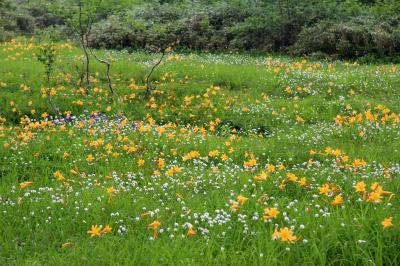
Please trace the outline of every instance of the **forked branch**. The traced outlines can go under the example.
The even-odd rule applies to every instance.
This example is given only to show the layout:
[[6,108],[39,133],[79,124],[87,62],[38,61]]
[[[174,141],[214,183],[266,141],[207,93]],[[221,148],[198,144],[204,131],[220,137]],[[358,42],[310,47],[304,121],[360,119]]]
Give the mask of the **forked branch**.
[[161,51],[162,54],[160,58],[155,65],[154,64],[151,70],[147,76],[145,81],[146,87],[145,97],[148,98],[150,94],[152,88],[150,80],[150,78],[154,71],[162,62],[164,58],[168,48],[163,48]]
[[112,95],[117,96],[113,88],[111,79],[110,75],[110,71],[111,63],[108,61],[104,59],[99,58],[92,50],[90,47],[88,47],[90,54],[99,62],[105,65],[106,67],[106,73],[108,84],[109,89],[112,94]]

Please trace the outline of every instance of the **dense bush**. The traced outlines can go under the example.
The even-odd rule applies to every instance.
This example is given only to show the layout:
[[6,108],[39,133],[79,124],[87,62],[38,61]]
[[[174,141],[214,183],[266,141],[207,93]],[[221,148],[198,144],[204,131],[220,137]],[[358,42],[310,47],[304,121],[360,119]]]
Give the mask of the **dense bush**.
[[34,19],[26,10],[18,8],[13,2],[8,1],[4,0],[0,0],[0,41],[4,41],[8,39],[17,34],[21,34],[28,35],[32,34],[34,31]]
[[30,15],[35,18],[35,27],[42,29],[48,27],[50,27],[64,24],[63,20],[58,16],[50,11],[45,7],[47,6],[39,5],[35,5],[37,6],[32,6],[27,9]]
[[135,41],[133,36],[137,36],[134,30],[122,22],[117,16],[111,16],[106,20],[96,24],[91,33],[90,38],[90,42],[94,47],[101,48],[107,48],[120,49],[126,47],[132,46]]
[[[242,21],[251,16],[251,8],[243,8],[239,5],[230,5],[226,3],[220,3],[208,7],[196,5],[192,10],[185,6],[173,4],[150,4],[135,6],[122,16],[108,18],[96,24],[92,33],[91,38],[93,45],[101,47],[110,47],[108,43],[127,43],[122,40],[130,40],[129,47],[142,47],[147,45],[156,46],[162,46],[165,44],[179,43],[180,48],[186,48],[200,50],[222,50],[229,49],[230,40],[234,38],[231,30],[237,23]],[[124,33],[119,35],[105,36],[108,32],[101,29],[108,26],[110,30],[121,32],[121,28],[125,28]],[[115,38],[113,41],[103,43],[101,40]]]
[[[119,49],[127,48],[134,49],[149,46],[163,47],[172,44],[178,48],[207,51],[228,51],[235,50],[281,52],[300,54],[322,54],[346,58],[352,58],[369,55],[374,56],[400,56],[399,39],[399,24],[400,0],[367,1],[355,0],[283,0],[242,0],[224,1],[202,0],[177,0],[149,1],[127,0],[122,1],[110,0],[102,7],[94,18],[95,22],[90,37],[90,42],[93,47]],[[10,4],[12,0],[0,0],[0,6],[9,5],[0,9],[0,26],[1,41],[12,35],[33,33],[47,28],[62,27],[65,22],[51,10],[50,0],[34,0]]]
[[350,58],[359,57],[368,55],[389,56],[399,55],[400,51],[400,17],[385,18],[380,20],[369,17],[358,17],[347,21],[340,22],[329,20],[325,20],[311,27],[303,29],[299,36],[298,40],[295,45],[294,50],[299,54],[308,54],[318,52],[325,53],[331,55],[337,55],[341,57]]

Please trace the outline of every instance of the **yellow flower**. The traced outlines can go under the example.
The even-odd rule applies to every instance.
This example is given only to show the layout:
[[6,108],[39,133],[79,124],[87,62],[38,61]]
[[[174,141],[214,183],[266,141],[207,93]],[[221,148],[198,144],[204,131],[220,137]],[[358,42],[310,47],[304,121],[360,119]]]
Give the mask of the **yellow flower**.
[[276,218],[279,214],[280,213],[278,209],[276,208],[265,208],[264,211],[265,214],[267,214],[262,217],[263,220],[267,220],[272,218]]
[[145,162],[144,160],[140,158],[140,160],[139,158],[137,163],[139,167],[143,166]]
[[298,238],[294,235],[293,234],[292,230],[291,230],[287,227],[285,227],[280,230],[276,229],[272,235],[272,239],[281,239],[281,241],[286,242],[292,243],[296,241],[297,239]]
[[382,190],[379,184],[380,183],[374,182],[370,187],[371,190],[379,191]]
[[274,172],[275,172],[275,166],[271,164],[267,164],[267,171],[271,173]]
[[200,157],[200,153],[197,151],[192,151],[183,156],[183,161],[185,161]]
[[92,162],[94,159],[93,155],[91,154],[89,154],[86,159],[87,162]]
[[337,195],[331,203],[334,207],[335,206],[342,205],[343,204],[343,200],[342,196],[338,195]]
[[87,231],[88,235],[89,233],[91,237],[97,236],[101,236],[101,228],[97,225],[92,225],[91,228],[91,230]]
[[156,129],[159,134],[161,135],[166,132],[166,128],[164,127],[158,126]]
[[394,226],[392,222],[393,217],[388,217],[390,218],[385,218],[381,223],[384,228],[394,227],[392,226]]
[[364,182],[362,180],[361,182],[357,182],[357,184],[355,186],[356,192],[365,192],[365,188],[366,186]]
[[234,212],[235,212],[239,211],[240,207],[238,204],[232,204],[231,207],[231,211]]
[[153,229],[154,230],[158,229],[161,225],[161,223],[159,221],[155,220],[155,221],[149,224],[148,227]]
[[241,204],[239,205],[244,205],[245,203],[248,199],[248,198],[241,195],[238,195],[237,197],[237,201]]
[[57,171],[53,174],[55,178],[57,178],[58,181],[64,181],[65,179],[65,178],[61,172],[59,171]]
[[296,118],[296,122],[299,124],[304,124],[305,122],[305,121],[301,116],[297,116]]
[[364,160],[360,159],[355,159],[357,160],[354,160],[352,164],[354,166],[352,167],[359,168],[364,167],[366,166],[366,162]]
[[21,189],[24,189],[29,186],[33,184],[33,182],[31,181],[25,181],[27,182],[23,182],[19,184]]
[[175,165],[173,166],[172,166],[167,170],[166,175],[169,176],[173,176],[174,174],[182,172],[182,169],[179,167]]
[[280,233],[278,229],[276,228],[275,227],[274,233],[272,235],[272,239],[275,240],[279,238],[280,238]]
[[136,151],[136,147],[134,146],[126,146],[125,144],[124,148],[125,146],[124,150],[128,151],[127,152],[132,154],[133,153]]
[[327,196],[328,196],[328,195],[330,191],[329,185],[328,184],[324,184],[324,185],[318,188],[319,189],[319,193],[324,195]]
[[189,227],[187,232],[187,236],[190,237],[192,237],[196,235],[197,234],[195,230],[191,227]]
[[165,160],[161,158],[159,158],[158,161],[158,166],[161,170],[162,169],[165,167]]
[[153,229],[153,238],[156,239],[158,238],[158,232],[157,230],[159,226],[160,228],[161,224],[160,222],[156,220],[157,221],[155,221],[148,225],[149,228]]
[[296,175],[292,173],[288,173],[287,176],[287,177],[290,181],[295,182],[297,181],[297,176]]
[[251,159],[251,160],[244,162],[244,166],[248,168],[251,168],[256,166],[257,164],[257,160],[255,159]]
[[285,227],[284,228],[280,230],[280,237],[282,241],[287,242],[293,243],[293,242],[297,240],[297,237],[293,235],[293,233],[289,228]]
[[106,227],[101,231],[101,234],[105,234],[110,233],[112,232],[112,228],[108,225],[104,226]]
[[375,192],[371,192],[368,197],[367,202],[373,202],[375,203],[380,202],[382,201],[382,197],[380,192],[374,191]]
[[222,156],[220,157],[223,161],[227,161],[229,158],[229,156],[225,154],[222,154],[224,155],[220,155]]
[[302,177],[298,182],[300,185],[301,186],[303,187],[307,185],[307,181],[306,177]]
[[208,155],[211,157],[215,157],[219,155],[220,151],[219,153],[219,150],[212,150],[214,151],[210,151]]
[[267,173],[263,171],[264,172],[262,172],[258,175],[253,177],[254,180],[257,181],[264,181],[268,178],[268,174]]
[[114,191],[115,191],[113,187],[110,187],[106,189],[107,191],[108,194],[109,192],[108,203],[111,203]]

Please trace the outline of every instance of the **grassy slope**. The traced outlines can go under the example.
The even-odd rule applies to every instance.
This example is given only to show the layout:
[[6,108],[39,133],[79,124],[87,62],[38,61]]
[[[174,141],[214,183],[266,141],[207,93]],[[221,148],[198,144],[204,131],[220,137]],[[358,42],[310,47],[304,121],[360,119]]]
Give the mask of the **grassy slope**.
[[[155,73],[153,80],[157,86],[149,102],[143,101],[143,80],[156,56],[140,53],[132,54],[104,51],[97,52],[113,58],[112,72],[114,84],[119,97],[111,102],[106,86],[103,66],[93,63],[94,82],[91,94],[84,97],[76,84],[79,49],[60,48],[58,66],[52,82],[57,92],[53,100],[62,112],[70,112],[78,117],[75,122],[61,126],[45,125],[41,128],[28,129],[18,123],[24,115],[41,120],[43,112],[55,116],[41,92],[43,68],[34,58],[35,46],[25,41],[0,46],[1,67],[0,72],[0,116],[7,120],[0,129],[1,187],[0,249],[2,262],[9,264],[150,264],[294,264],[398,264],[400,216],[398,194],[399,189],[400,133],[398,124],[390,117],[384,125],[380,119],[387,110],[377,107],[381,104],[390,109],[389,113],[400,114],[400,71],[395,65],[354,65],[341,62],[306,62],[301,59],[281,58],[268,59],[241,55],[172,55]],[[370,185],[377,181],[385,190],[396,193],[394,197],[385,194],[380,203],[365,202],[353,186],[360,181],[364,181],[370,194]],[[292,227],[299,240],[292,244],[270,239],[275,227]],[[90,238],[86,232],[94,224],[109,225],[114,229],[111,234]],[[281,211],[277,218],[264,222],[260,218],[263,214],[263,208],[275,206]],[[277,166],[266,181],[254,182],[253,177],[264,171],[267,163]],[[362,113],[362,120],[354,123],[335,124],[335,116],[353,116]],[[250,198],[237,212],[231,212],[231,206],[239,194]],[[160,220],[159,239],[151,241],[152,231],[146,226],[155,220]],[[106,113],[112,120],[90,121],[87,116],[94,111]],[[305,187],[287,179],[288,172],[307,179]],[[363,113],[369,109],[380,118],[377,122],[367,122]],[[193,150],[199,151],[201,158],[184,161],[182,156]],[[381,220],[392,215],[394,227],[383,230]],[[191,223],[198,234],[192,238],[186,237],[187,223]],[[345,204],[333,207],[330,202],[338,195],[342,195]],[[258,166],[248,169],[242,164],[254,157]],[[331,187],[328,197],[318,192],[324,183]],[[52,174],[60,170],[67,180],[63,182],[57,181]],[[181,167],[182,172],[169,175],[167,170],[174,166]],[[106,190],[109,186],[116,190],[110,203]],[[367,166],[355,167],[354,159],[364,159]],[[28,188],[20,189],[19,182],[34,181]],[[332,155],[326,147],[341,149],[341,154]],[[165,159],[165,167],[158,167],[158,158]],[[220,150],[217,158],[209,155],[211,150]],[[72,247],[61,248],[65,242],[75,243]],[[136,147],[131,154],[124,147]],[[139,158],[144,160],[144,166],[137,165]],[[114,118],[121,113],[127,120]],[[228,155],[228,160],[221,160],[222,153]],[[89,153],[96,159],[88,163]],[[309,150],[315,150],[318,154],[310,155]],[[207,133],[199,134],[201,126]],[[132,129],[133,122],[139,130]],[[100,139],[105,143],[95,144]]]

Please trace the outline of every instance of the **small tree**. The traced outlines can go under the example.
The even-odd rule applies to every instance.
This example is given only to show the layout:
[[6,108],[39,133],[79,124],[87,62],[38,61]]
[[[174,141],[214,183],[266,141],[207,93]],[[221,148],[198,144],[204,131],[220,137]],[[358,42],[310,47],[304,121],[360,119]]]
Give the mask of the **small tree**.
[[39,46],[39,50],[37,54],[37,60],[44,65],[45,71],[45,79],[46,83],[45,92],[46,93],[49,104],[55,113],[58,113],[58,109],[54,104],[52,97],[52,91],[50,87],[51,83],[51,75],[54,69],[55,64],[57,55],[55,43],[51,40],[44,43]]
[[150,71],[146,77],[145,82],[146,89],[145,94],[145,98],[147,99],[150,95],[152,89],[152,85],[150,81],[151,76],[156,68],[161,64],[167,52],[170,51],[170,48],[161,48],[160,51],[161,52],[161,56],[157,62],[153,65]]
[[145,47],[151,52],[161,53],[161,55],[158,61],[153,65],[145,79],[145,84],[146,88],[145,93],[145,99],[148,99],[150,95],[153,88],[150,78],[157,67],[162,63],[164,59],[166,54],[172,51],[172,46],[179,44],[179,40],[176,40],[172,38],[166,38],[163,40],[155,46],[149,46]]
[[88,48],[91,54],[97,61],[105,65],[106,69],[106,75],[109,89],[112,95],[115,96],[116,94],[113,88],[111,79],[110,74],[111,63],[105,59],[99,58],[92,50],[89,45],[89,47]]
[[[90,46],[89,37],[93,25],[100,17],[105,15],[109,11],[123,7],[124,1],[120,2],[115,0],[104,1],[100,0],[57,0],[54,9],[63,17],[67,24],[75,35],[80,43],[85,59],[85,65],[86,69],[85,73],[81,72],[85,77],[87,87],[90,87],[90,64],[91,56],[106,67],[106,75],[109,89],[112,95],[116,95],[113,88],[110,73],[111,63],[105,59],[99,58],[92,50]],[[85,90],[88,94],[88,89]]]
[[91,31],[94,22],[97,20],[98,12],[101,8],[102,0],[57,0],[51,2],[52,4],[53,10],[61,16],[77,38],[81,46],[83,53],[85,57],[85,65],[86,69],[85,73],[86,79],[86,84],[88,88],[90,85],[90,59],[88,37]]

